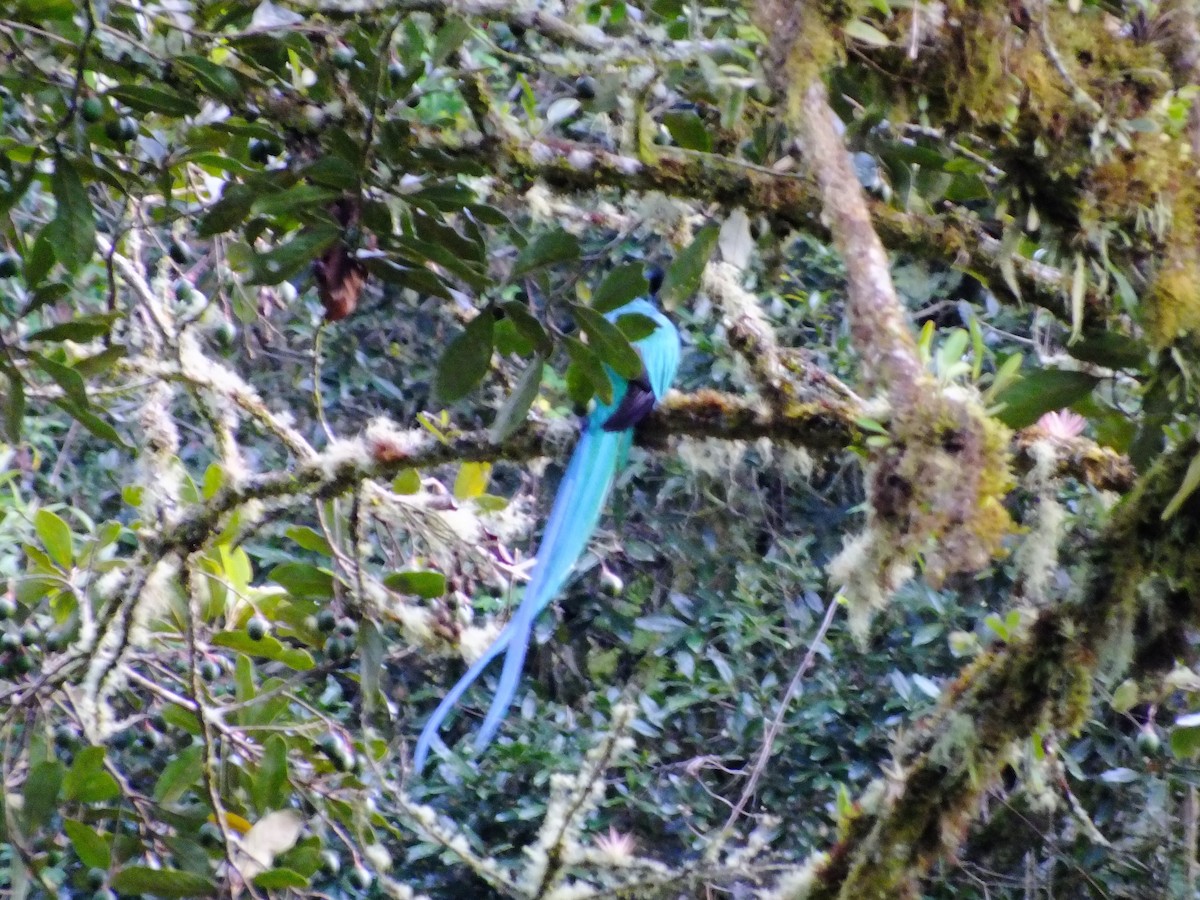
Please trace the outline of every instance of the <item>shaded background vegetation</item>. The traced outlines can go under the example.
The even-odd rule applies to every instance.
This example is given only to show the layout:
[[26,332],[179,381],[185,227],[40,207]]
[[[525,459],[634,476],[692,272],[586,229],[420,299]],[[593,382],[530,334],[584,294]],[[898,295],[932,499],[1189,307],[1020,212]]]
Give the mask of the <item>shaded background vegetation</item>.
[[[459,639],[504,610],[514,591],[506,564],[529,548],[553,492],[575,420],[624,348],[586,315],[644,290],[643,264],[668,265],[667,307],[685,336],[679,390],[751,395],[763,387],[738,335],[739,312],[714,286],[709,257],[732,259],[773,341],[831,380],[858,383],[841,264],[818,221],[795,230],[814,202],[757,56],[767,41],[750,10],[599,2],[537,14],[499,4],[402,3],[366,8],[228,0],[220,4],[20,3],[1,15],[0,331],[5,420],[0,526],[4,807],[0,875],[18,896],[203,896],[237,887],[271,896],[538,895],[519,881],[554,803],[554,775],[578,773],[630,701],[632,746],[613,756],[596,803],[569,842],[568,870],[603,893],[750,896],[847,835],[859,798],[934,709],[966,665],[1016,641],[1038,609],[1070,594],[1113,498],[1082,479],[1025,474],[1006,502],[1020,527],[985,572],[905,585],[857,644],[839,615],[819,642],[818,627],[837,594],[823,570],[866,519],[863,462],[888,439],[887,410],[856,406],[842,450],[765,439],[670,437],[635,452],[579,577],[541,621],[518,701],[497,744],[481,757],[447,756],[421,775],[407,770],[409,742],[461,669]],[[917,236],[893,255],[893,277],[939,387],[961,389],[1015,429],[1068,405],[1087,419],[1087,437],[1142,467],[1193,439],[1193,406],[1186,178],[1144,147],[1186,143],[1193,88],[1171,64],[1185,5],[1045,3],[1069,75],[1106,115],[1078,100],[1013,4],[873,3],[820,9],[837,52],[830,91],[877,215]],[[1164,680],[1101,670],[1089,719],[1076,733],[1038,732],[1014,750],[955,858],[935,865],[924,897],[1193,896],[1196,883],[1195,678],[1187,641]],[[379,415],[447,443],[450,463],[414,470],[374,445],[349,443]],[[749,806],[719,841],[794,673],[811,647],[816,651]],[[979,72],[976,42],[1001,36],[1017,48],[1000,71]],[[946,213],[975,243],[950,253],[921,218]],[[491,426],[491,463],[455,454],[454,438]],[[114,680],[95,684],[105,634],[123,636]],[[976,80],[939,94],[956,47]],[[520,435],[550,432],[551,462],[532,464]],[[487,679],[466,697],[456,736],[490,696]],[[759,176],[781,191],[773,206],[735,180]],[[298,480],[254,495],[264,478],[290,471]],[[141,608],[153,610],[147,628],[120,630]],[[1037,523],[1048,503],[1063,519],[1047,532]],[[481,871],[494,856],[511,878]]]

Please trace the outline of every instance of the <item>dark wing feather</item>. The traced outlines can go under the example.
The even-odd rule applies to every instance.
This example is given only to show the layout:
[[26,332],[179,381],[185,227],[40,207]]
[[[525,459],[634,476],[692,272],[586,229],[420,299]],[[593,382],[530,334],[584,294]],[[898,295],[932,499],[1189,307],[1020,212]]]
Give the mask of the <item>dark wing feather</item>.
[[647,376],[645,372],[630,381],[625,394],[620,403],[602,426],[605,431],[613,432],[631,429],[641,422],[654,408],[656,399]]

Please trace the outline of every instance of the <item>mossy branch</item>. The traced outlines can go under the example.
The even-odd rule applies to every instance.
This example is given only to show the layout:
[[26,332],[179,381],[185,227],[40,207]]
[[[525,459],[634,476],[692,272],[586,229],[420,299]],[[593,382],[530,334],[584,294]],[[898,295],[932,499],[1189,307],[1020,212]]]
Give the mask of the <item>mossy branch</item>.
[[[203,505],[183,514],[177,525],[158,538],[159,551],[193,551],[230,511],[256,500],[328,498],[344,494],[364,479],[391,479],[405,469],[423,469],[454,462],[521,461],[554,454],[559,443],[547,424],[531,422],[506,441],[495,443],[485,429],[449,435],[441,442],[430,433],[420,437],[400,455],[391,456],[388,446],[371,447],[369,434],[301,464],[293,471],[252,475],[239,485],[223,487]],[[763,438],[820,452],[845,449],[863,437],[856,421],[860,411],[840,396],[815,392],[793,401],[780,410],[771,412],[756,401],[713,390],[702,390],[689,394],[672,393],[638,430],[639,444],[661,447],[671,435],[749,441]],[[1132,469],[1122,456],[1078,438],[1060,460],[1059,473],[1075,477],[1107,490],[1126,491],[1132,483]],[[1018,458],[1023,467],[1033,464],[1023,454]],[[1029,440],[1021,436],[1017,451]]]
[[1200,499],[1193,497],[1165,524],[1162,515],[1195,454],[1189,443],[1165,456],[1122,502],[1089,553],[1089,578],[1079,593],[1035,614],[1019,639],[974,661],[946,691],[939,711],[917,724],[898,749],[884,779],[866,792],[844,838],[821,867],[810,898],[876,898],[902,896],[934,862],[954,852],[975,815],[979,799],[1000,774],[1013,746],[1039,729],[1075,731],[1087,716],[1093,679],[1101,667],[1110,674],[1128,669],[1138,674],[1169,667],[1186,642],[1185,626],[1200,624]]
[[[481,143],[470,147],[446,148],[454,156],[494,153],[510,183],[519,186],[541,181],[562,192],[585,192],[613,186],[632,191],[654,191],[718,204],[727,209],[744,208],[748,214],[764,217],[776,232],[799,231],[829,241],[829,228],[821,221],[819,196],[815,183],[806,176],[776,171],[715,154],[688,153],[660,147],[654,161],[638,160],[575,141],[555,139],[523,144],[510,140]],[[867,205],[880,238],[890,250],[941,262],[948,260],[983,281],[1002,301],[1032,303],[1069,322],[1071,316],[1067,294],[1068,280],[1057,268],[1010,253],[970,214],[950,211],[938,216],[901,211],[876,198],[867,197]],[[1100,322],[1101,297],[1085,296],[1084,323]]]

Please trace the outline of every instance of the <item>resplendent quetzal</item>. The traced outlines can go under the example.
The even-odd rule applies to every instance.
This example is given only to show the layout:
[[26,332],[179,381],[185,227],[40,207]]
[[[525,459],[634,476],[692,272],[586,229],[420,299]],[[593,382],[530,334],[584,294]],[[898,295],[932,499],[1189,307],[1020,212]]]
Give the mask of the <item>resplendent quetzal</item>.
[[[606,315],[611,322],[626,314],[640,314],[654,321],[655,331],[633,343],[643,362],[643,374],[628,381],[606,367],[614,389],[611,403],[595,401],[556,494],[524,595],[516,613],[485,653],[474,663],[442,700],[421,732],[414,754],[415,770],[422,769],[442,723],[464,693],[498,655],[506,654],[497,690],[475,741],[476,752],[484,749],[495,735],[514,698],[536,619],[558,593],[587,546],[620,466],[624,463],[632,443],[634,428],[666,393],[674,378],[681,353],[680,335],[672,322],[649,300],[640,297]],[[657,273],[651,276],[652,298],[662,278]]]

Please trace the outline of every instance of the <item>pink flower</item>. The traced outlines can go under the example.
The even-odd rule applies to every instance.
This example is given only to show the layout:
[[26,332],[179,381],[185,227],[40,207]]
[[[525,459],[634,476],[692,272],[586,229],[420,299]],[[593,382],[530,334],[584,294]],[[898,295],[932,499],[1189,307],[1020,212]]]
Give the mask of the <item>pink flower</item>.
[[1078,437],[1085,429],[1087,421],[1084,417],[1065,409],[1064,410],[1047,412],[1040,417],[1036,424],[1045,434],[1049,439],[1064,441]]
[[595,839],[594,844],[597,850],[614,860],[626,860],[633,856],[636,846],[635,840],[631,834],[619,832],[615,827],[610,827],[608,834]]

